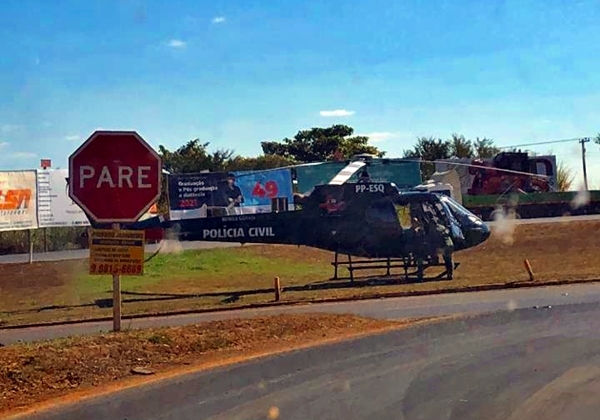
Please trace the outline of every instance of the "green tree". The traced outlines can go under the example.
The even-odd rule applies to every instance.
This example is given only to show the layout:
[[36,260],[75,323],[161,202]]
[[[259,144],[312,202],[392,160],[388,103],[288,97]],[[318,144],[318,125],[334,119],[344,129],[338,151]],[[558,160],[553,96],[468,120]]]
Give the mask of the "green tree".
[[481,139],[478,136],[473,142],[474,151],[475,157],[480,158],[491,158],[500,153],[501,149],[495,146],[493,140],[485,137]]
[[451,157],[451,142],[446,140],[438,139],[431,137],[419,137],[415,145],[412,150],[404,150],[404,158],[422,159],[421,166],[421,174],[423,179],[429,179],[435,170],[435,165],[433,162],[440,159],[447,159]]
[[365,136],[354,136],[354,128],[340,124],[325,128],[315,127],[310,129],[298,131],[293,138],[285,138],[281,141],[262,141],[261,146],[265,155],[271,155],[280,156],[298,163],[306,163],[335,160],[336,153],[344,158],[349,158],[353,155],[367,153],[382,157],[386,154],[375,146],[368,144],[369,138]]
[[171,151],[162,145],[159,146],[159,154],[162,160],[163,168],[171,173],[188,173],[199,172],[204,170],[217,171],[223,170],[227,163],[233,157],[233,151],[229,150],[218,150],[211,154],[208,150],[209,142],[201,143],[199,139],[195,139],[189,141],[175,151]]
[[471,158],[474,156],[474,152],[473,145],[471,140],[466,139],[464,135],[460,135],[453,133],[450,140],[450,153],[452,157],[463,158]]
[[260,170],[270,169],[289,166],[295,163],[293,160],[286,157],[275,155],[261,155],[256,157],[250,157],[236,156],[229,160],[225,166],[226,171]]

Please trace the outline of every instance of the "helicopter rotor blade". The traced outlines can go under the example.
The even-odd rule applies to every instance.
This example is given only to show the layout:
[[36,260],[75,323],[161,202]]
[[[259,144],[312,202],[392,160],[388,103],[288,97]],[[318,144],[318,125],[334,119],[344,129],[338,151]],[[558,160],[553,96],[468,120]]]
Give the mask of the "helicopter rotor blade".
[[486,170],[491,170],[499,172],[530,176],[530,177],[549,178],[553,177],[550,175],[540,174],[507,169],[503,169],[494,167],[473,164],[455,161],[450,159],[429,160],[423,159],[413,159],[407,158],[406,161],[412,161],[422,163],[442,163],[447,165],[450,167],[447,169],[452,169],[451,165],[457,166],[461,166],[479,168]]
[[347,181],[361,168],[367,164],[363,161],[354,161],[349,164],[340,171],[329,183],[329,185],[342,185]]

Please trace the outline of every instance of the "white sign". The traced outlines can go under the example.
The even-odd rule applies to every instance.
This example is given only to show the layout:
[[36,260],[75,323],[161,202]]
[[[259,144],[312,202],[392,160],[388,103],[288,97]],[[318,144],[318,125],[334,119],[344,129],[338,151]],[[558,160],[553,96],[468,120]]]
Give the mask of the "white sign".
[[355,188],[355,192],[358,193],[362,193],[366,192],[371,193],[375,193],[379,192],[383,193],[385,192],[385,188],[384,184],[356,184]]
[[68,174],[68,169],[41,169],[37,171],[37,188],[38,206],[37,215],[40,228],[51,227],[89,226],[89,222],[84,212],[68,195],[68,186],[67,182]]
[[203,239],[211,238],[209,239],[245,238],[246,236],[251,237],[275,237],[272,227],[252,227],[248,229],[247,236],[244,228],[231,228],[209,229],[203,229]]
[[[132,166],[117,166],[117,173],[111,173],[108,165],[103,166],[98,176],[96,176],[94,167],[87,165],[82,165],[79,169],[79,188],[84,188],[87,180],[91,179],[97,189],[101,188],[106,183],[111,188],[123,188],[126,183],[129,188],[133,188],[135,183],[136,188],[151,188],[153,184],[145,182],[151,176],[147,173],[151,170],[151,166],[139,166],[135,172]],[[134,176],[134,181],[131,180]]]
[[0,171],[0,231],[20,230],[33,229],[38,228],[36,208],[37,195],[36,188],[36,172],[32,170],[27,171]]

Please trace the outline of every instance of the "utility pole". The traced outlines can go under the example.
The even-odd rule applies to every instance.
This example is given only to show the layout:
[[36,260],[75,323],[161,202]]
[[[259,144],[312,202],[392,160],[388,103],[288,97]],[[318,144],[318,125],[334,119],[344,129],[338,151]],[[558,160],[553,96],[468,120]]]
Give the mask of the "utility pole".
[[586,150],[585,143],[589,142],[591,138],[582,138],[578,141],[581,143],[582,151],[583,176],[584,180],[585,190],[589,192],[587,176],[586,161]]

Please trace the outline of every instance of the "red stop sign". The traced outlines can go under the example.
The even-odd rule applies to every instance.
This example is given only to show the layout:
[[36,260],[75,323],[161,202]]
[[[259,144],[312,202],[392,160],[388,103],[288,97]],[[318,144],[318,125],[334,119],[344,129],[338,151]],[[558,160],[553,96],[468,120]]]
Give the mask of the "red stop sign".
[[122,223],[135,222],[158,200],[161,190],[161,175],[162,169],[160,156],[134,131],[95,131],[69,158],[69,196],[92,218],[99,223]]

